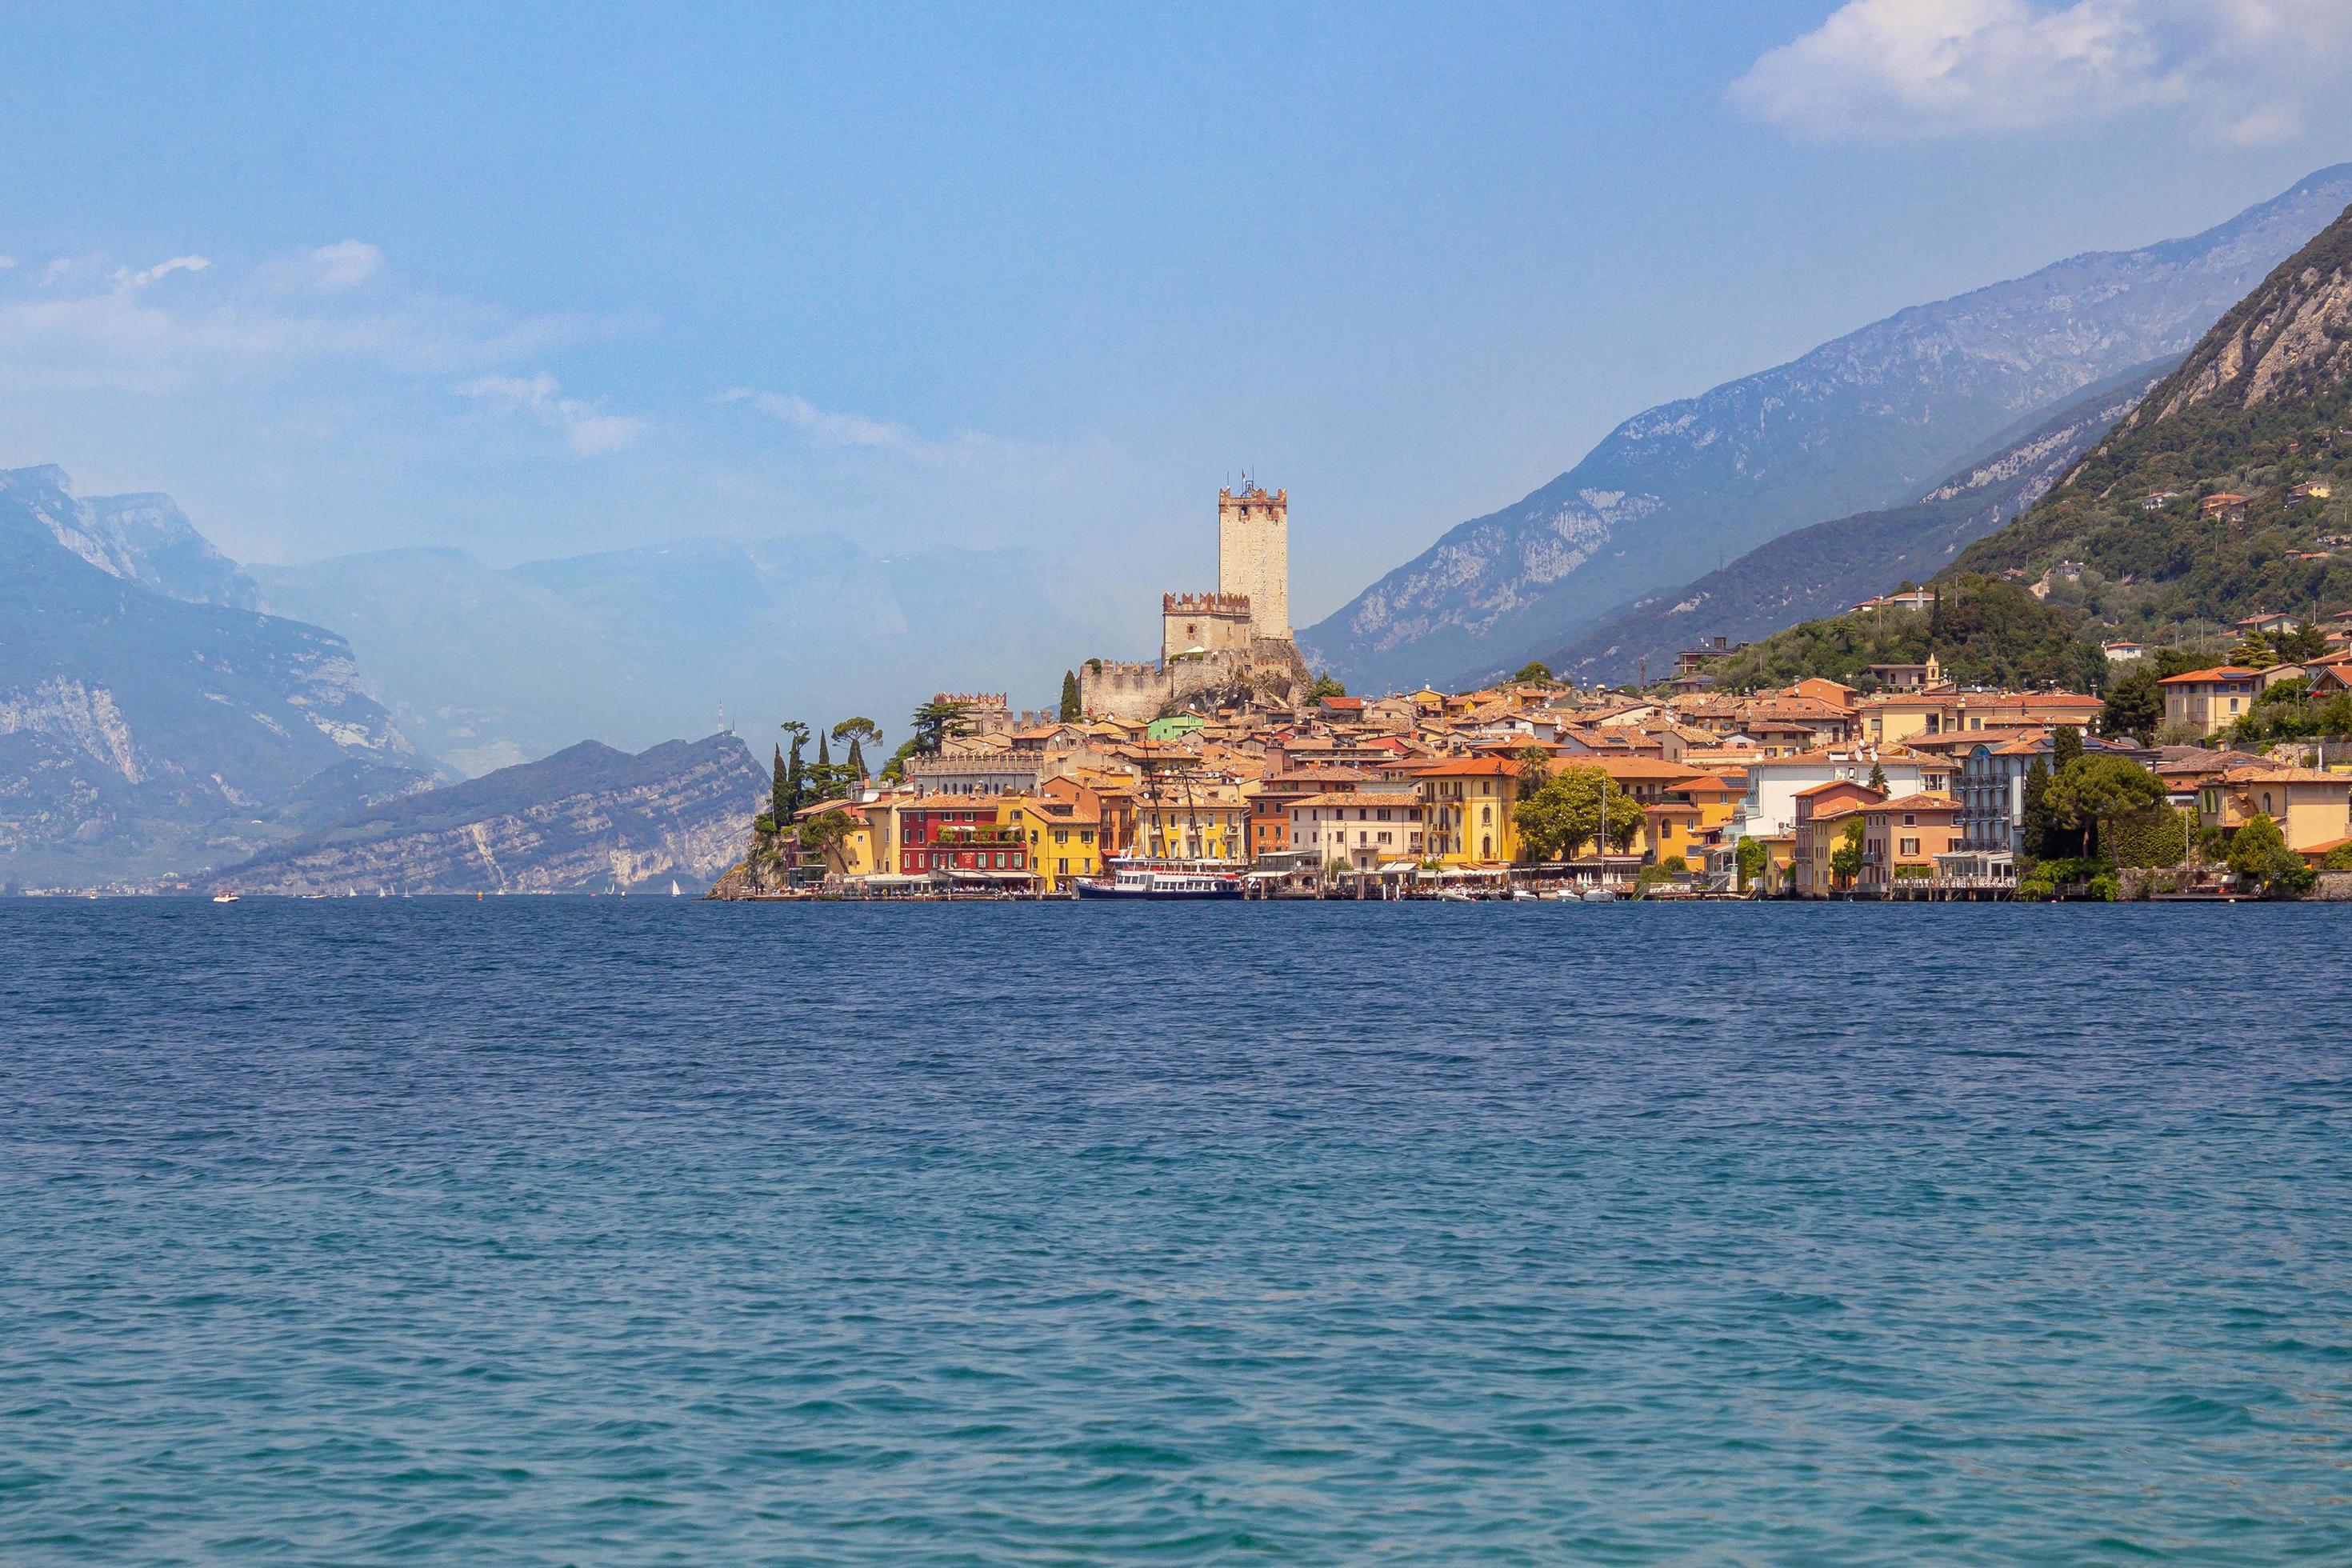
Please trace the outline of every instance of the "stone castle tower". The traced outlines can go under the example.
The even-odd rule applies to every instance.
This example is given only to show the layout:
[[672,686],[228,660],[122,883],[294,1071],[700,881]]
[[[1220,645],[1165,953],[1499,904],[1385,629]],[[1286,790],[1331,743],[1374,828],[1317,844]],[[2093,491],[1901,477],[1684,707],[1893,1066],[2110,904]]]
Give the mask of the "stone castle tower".
[[1292,634],[1287,616],[1287,563],[1286,489],[1271,494],[1244,479],[1241,491],[1223,488],[1219,495],[1219,595],[1245,598],[1250,605],[1252,631],[1255,637],[1288,640]]

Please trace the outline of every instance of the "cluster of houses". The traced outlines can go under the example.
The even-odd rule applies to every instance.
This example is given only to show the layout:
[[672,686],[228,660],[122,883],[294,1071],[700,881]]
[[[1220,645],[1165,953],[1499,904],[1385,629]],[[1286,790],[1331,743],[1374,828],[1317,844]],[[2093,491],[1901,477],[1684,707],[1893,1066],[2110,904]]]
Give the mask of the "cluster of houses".
[[[1389,894],[1554,878],[1582,883],[1630,883],[1652,867],[1690,890],[1991,896],[2015,885],[2028,773],[2067,727],[2088,738],[2102,703],[2084,693],[1961,689],[1930,661],[1885,671],[1871,694],[1823,679],[1744,696],[1691,688],[1655,696],[1589,691],[1529,680],[1460,694],[1428,689],[1377,699],[1339,696],[1276,710],[1251,705],[1143,719],[1017,714],[998,694],[963,697],[961,730],[935,752],[905,759],[905,778],[803,808],[802,821],[841,814],[800,875],[845,890],[884,894],[958,889],[1059,894],[1128,855],[1232,868],[1265,892],[1338,889]],[[2202,825],[2234,828],[2258,811],[2276,819],[2289,847],[2315,861],[2352,838],[2352,774],[2194,745],[2158,747],[2085,738],[2086,748],[2118,751],[2155,771],[2176,808]],[[1517,806],[1547,776],[1578,767],[1606,773],[1620,818],[1559,860],[1538,864],[1520,835]],[[2228,728],[2233,671],[2210,669],[2165,684],[2213,733]],[[1831,860],[1853,821],[1864,826],[1860,873],[1841,879]]]

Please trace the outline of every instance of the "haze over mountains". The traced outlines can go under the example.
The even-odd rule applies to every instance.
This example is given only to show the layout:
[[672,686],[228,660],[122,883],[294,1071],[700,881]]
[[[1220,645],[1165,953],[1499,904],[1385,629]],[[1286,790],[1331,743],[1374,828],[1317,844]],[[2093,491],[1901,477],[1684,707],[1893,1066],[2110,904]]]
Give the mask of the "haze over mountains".
[[898,732],[910,706],[940,686],[1011,691],[1015,704],[1049,700],[1063,670],[1104,645],[1101,626],[1060,602],[1043,558],[1029,551],[940,548],[885,558],[836,535],[701,542],[490,567],[457,549],[396,550],[251,570],[269,609],[335,627],[349,637],[373,687],[422,747],[467,775],[547,755],[585,737],[631,750],[718,728],[720,709],[755,741],[788,717],[827,724],[860,713]]
[[0,472],[0,881],[105,883],[216,864],[430,781],[423,758],[362,685],[348,646],[334,633],[251,610],[253,586],[196,534],[164,497],[76,498],[56,468]]
[[1462,524],[1299,637],[1309,659],[1365,690],[1485,679],[1547,649],[1561,649],[1628,601],[1697,576],[1770,539],[1816,522],[1911,501],[2001,431],[2107,378],[2182,352],[2268,271],[2352,203],[2352,165],[2336,165],[2203,234],[2127,251],[2083,254],[2014,280],[1899,312],[1782,365],[1629,418],[1570,470],[1512,506]]

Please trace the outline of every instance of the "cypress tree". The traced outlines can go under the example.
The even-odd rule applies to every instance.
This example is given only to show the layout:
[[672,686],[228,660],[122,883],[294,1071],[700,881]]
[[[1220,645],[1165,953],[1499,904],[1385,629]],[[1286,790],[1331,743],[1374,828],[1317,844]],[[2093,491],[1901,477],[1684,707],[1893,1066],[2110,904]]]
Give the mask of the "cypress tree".
[[854,784],[863,783],[868,774],[862,756],[862,749],[859,737],[852,736],[845,765],[846,775],[849,782]]
[[772,772],[771,813],[772,820],[781,823],[789,818],[789,780],[782,751],[780,745],[775,749]]
[[2084,752],[2079,730],[2073,725],[2061,725],[2054,731],[2051,772],[2054,773],[2063,773],[2069,764],[2080,759]]
[[828,738],[821,731],[818,738],[819,748],[812,778],[811,792],[819,800],[833,798],[836,778],[830,760]]
[[2049,858],[2052,852],[2049,842],[2053,828],[2045,799],[2050,781],[2050,771],[2043,758],[2036,756],[2031,763],[2024,782],[2021,818],[2020,831],[2021,853],[2033,859]]
[[1058,714],[1059,720],[1064,722],[1073,721],[1081,717],[1081,705],[1079,683],[1074,670],[1066,672],[1062,685]]

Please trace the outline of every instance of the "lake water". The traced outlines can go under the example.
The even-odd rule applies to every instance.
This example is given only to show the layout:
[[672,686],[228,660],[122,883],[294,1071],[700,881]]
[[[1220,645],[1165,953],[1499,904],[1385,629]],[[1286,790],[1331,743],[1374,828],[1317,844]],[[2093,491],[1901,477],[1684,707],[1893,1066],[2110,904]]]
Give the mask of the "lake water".
[[1401,905],[798,907],[515,900],[0,904],[0,1562],[34,1563],[1308,1561],[1897,1563],[2042,1560],[2352,1561],[2352,1088],[2342,908]]

